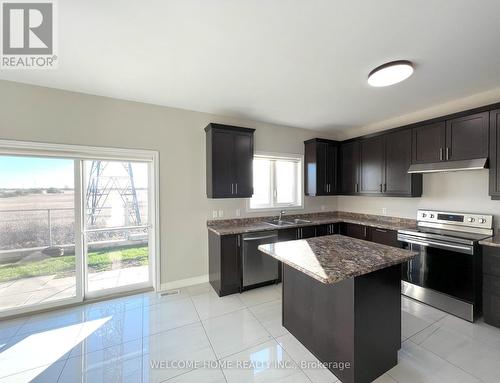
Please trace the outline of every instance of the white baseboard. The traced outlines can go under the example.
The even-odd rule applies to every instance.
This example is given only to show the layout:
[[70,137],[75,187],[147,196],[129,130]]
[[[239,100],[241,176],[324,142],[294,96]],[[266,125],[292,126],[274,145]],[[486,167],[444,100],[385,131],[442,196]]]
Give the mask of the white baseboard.
[[164,291],[173,289],[180,288],[192,285],[204,283],[208,282],[209,280],[208,274],[200,276],[179,280],[165,283],[161,284],[160,289],[160,291]]

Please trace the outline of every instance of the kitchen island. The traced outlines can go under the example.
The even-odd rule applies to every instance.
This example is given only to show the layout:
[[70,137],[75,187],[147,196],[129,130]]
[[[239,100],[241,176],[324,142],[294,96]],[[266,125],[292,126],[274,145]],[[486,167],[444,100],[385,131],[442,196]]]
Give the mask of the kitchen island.
[[401,264],[416,256],[414,252],[339,235],[321,237],[269,244],[259,246],[259,250],[281,261],[283,265],[283,326],[290,332],[344,383],[360,383],[371,382],[397,364],[397,353],[401,346]]

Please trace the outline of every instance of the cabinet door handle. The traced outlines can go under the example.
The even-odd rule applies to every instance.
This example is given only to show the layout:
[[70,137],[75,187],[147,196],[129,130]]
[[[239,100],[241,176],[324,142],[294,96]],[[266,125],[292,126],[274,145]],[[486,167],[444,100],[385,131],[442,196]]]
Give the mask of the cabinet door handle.
[[450,152],[449,147],[446,147],[446,160],[449,160],[450,158]]
[[365,226],[364,229],[364,236],[366,239],[367,235],[367,226]]
[[359,184],[357,183],[355,183],[355,192],[359,192]]
[[237,246],[240,247],[241,246],[240,237],[241,236],[237,236]]
[[376,228],[375,230],[382,233],[387,233],[387,230],[383,230],[383,229]]
[[235,193],[237,196],[238,192],[238,183],[235,183]]
[[440,148],[440,154],[439,155],[440,161],[443,161],[443,148]]
[[231,193],[233,196],[234,192],[234,185],[235,184],[231,183]]
[[383,190],[383,184],[380,184],[380,191],[382,194]]
[[384,183],[384,192],[387,192],[387,183]]

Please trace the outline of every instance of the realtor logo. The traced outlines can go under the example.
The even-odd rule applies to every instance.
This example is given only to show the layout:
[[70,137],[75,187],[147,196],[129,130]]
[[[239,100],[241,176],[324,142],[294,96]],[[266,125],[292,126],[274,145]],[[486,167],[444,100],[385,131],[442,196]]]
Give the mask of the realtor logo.
[[36,2],[30,3],[8,2],[3,2],[2,7],[2,55],[1,66],[3,69],[12,68],[33,69],[38,68],[54,68],[57,58],[54,54],[54,9],[52,2]]

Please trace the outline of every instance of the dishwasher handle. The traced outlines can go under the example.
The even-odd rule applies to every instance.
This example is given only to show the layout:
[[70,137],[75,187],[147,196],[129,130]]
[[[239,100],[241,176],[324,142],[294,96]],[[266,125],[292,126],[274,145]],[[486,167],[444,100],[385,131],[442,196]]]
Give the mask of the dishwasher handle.
[[279,237],[276,235],[271,235],[269,236],[251,237],[246,238],[244,237],[243,236],[243,241],[259,241],[267,239],[276,239]]

